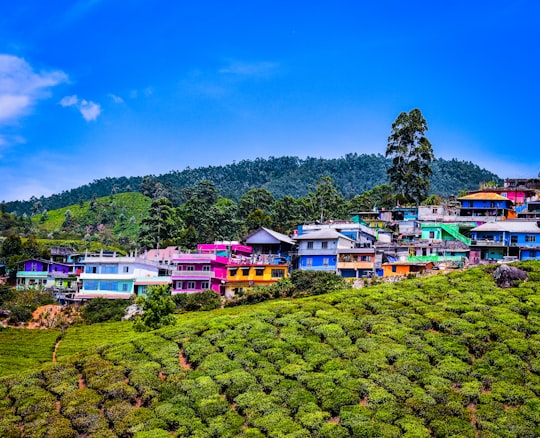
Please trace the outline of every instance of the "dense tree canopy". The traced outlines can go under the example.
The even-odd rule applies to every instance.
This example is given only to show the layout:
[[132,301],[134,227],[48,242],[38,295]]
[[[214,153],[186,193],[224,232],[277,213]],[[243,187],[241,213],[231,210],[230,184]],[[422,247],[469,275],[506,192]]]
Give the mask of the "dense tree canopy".
[[[330,176],[345,198],[349,199],[378,185],[388,183],[387,170],[392,164],[390,160],[379,154],[356,154],[352,153],[340,158],[328,159],[310,157],[303,159],[296,157],[271,157],[266,159],[246,160],[223,166],[212,166],[193,169],[189,168],[156,176],[108,178],[96,180],[86,185],[48,197],[39,198],[41,208],[51,211],[78,203],[81,199],[88,202],[94,195],[98,197],[109,196],[115,186],[118,193],[138,191],[154,199],[165,196],[176,206],[186,201],[185,190],[204,180],[212,181],[221,196],[237,201],[249,190],[263,188],[267,190],[277,199],[287,196],[296,198],[306,196],[313,185],[323,176]],[[493,181],[502,182],[500,178],[472,163],[465,161],[437,159],[432,165],[433,174],[431,178],[432,191],[437,195],[446,196],[457,193],[460,189],[477,189],[480,182]],[[26,212],[29,216],[36,201],[15,201],[4,203],[4,211],[15,212],[20,215]]]
[[430,141],[424,135],[428,128],[426,121],[419,109],[414,109],[407,113],[402,111],[392,125],[392,131],[389,137],[386,152],[386,157],[391,159],[392,163],[388,170],[391,185],[409,202],[418,204],[427,196],[430,182],[429,178],[432,174],[431,166],[434,156]]

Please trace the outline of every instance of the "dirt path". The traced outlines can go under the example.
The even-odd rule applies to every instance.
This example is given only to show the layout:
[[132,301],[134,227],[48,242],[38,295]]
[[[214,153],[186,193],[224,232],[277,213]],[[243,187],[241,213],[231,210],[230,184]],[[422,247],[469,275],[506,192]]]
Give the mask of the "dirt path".
[[55,345],[52,356],[52,362],[56,362],[57,360],[57,351],[62,340],[63,339],[58,339],[55,344]]
[[192,368],[190,363],[185,358],[183,350],[180,350],[179,353],[179,366],[184,370],[188,370]]
[[86,389],[87,387],[85,379],[82,373],[79,373],[78,376],[78,385],[79,389]]

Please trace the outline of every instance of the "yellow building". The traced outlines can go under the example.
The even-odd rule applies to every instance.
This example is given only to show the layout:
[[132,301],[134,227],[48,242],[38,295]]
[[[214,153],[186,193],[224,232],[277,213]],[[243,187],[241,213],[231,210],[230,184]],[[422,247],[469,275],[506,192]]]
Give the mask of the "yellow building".
[[225,288],[225,293],[237,293],[242,291],[247,288],[269,285],[278,281],[282,278],[289,276],[289,267],[285,264],[273,264],[247,263],[245,264],[237,264],[229,265],[227,271],[227,278]]

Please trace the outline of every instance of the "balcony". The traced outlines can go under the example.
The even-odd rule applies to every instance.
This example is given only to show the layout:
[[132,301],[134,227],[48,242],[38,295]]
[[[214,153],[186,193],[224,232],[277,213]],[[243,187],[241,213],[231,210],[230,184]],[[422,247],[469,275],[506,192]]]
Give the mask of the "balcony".
[[374,262],[362,261],[354,262],[350,261],[352,262],[338,262],[337,264],[337,268],[340,269],[373,269],[374,265]]
[[188,278],[186,277],[193,278],[191,277],[204,278],[214,278],[215,276],[215,272],[211,270],[205,270],[207,271],[199,270],[173,270],[171,276],[173,277]]
[[49,272],[48,275],[49,276],[53,278],[66,278],[70,276],[75,276],[75,274],[74,273],[70,274],[64,272],[52,271],[53,272]]

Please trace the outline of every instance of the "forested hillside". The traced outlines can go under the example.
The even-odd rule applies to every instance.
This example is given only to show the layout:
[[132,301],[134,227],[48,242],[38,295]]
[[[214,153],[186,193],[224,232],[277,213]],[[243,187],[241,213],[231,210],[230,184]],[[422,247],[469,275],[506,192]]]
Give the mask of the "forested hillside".
[[[61,208],[97,197],[107,196],[113,193],[137,191],[153,198],[164,196],[170,199],[174,205],[180,205],[185,199],[184,190],[205,179],[213,182],[219,191],[220,196],[237,201],[249,190],[257,188],[266,188],[277,198],[289,195],[294,197],[305,196],[322,176],[330,176],[347,199],[388,181],[386,172],[390,162],[383,155],[367,154],[348,154],[344,157],[335,159],[284,157],[271,157],[267,159],[246,160],[223,166],[210,166],[193,169],[187,168],[181,171],[173,171],[159,176],[107,178],[96,180],[89,184],[45,198],[4,203],[4,211],[14,212],[19,215],[36,213],[46,209],[50,211]],[[455,194],[464,189],[475,189],[483,182],[493,181],[500,182],[500,177],[470,162],[455,160],[436,159],[433,165],[433,175],[431,179],[431,192],[441,196]]]
[[[537,261],[518,264],[530,277],[508,289],[498,289],[489,271],[493,266],[448,274],[295,300],[278,300],[257,305],[180,315],[177,324],[155,331],[129,336],[129,322],[70,328],[56,338],[36,332],[36,343],[24,329],[0,331],[0,349],[4,364],[18,374],[0,378],[0,436],[39,436],[70,437],[83,436],[152,438],[161,437],[357,437],[540,437],[540,313],[539,308],[540,266]],[[23,365],[8,358],[31,356],[27,366],[35,367],[54,351],[56,360],[24,373]]]

